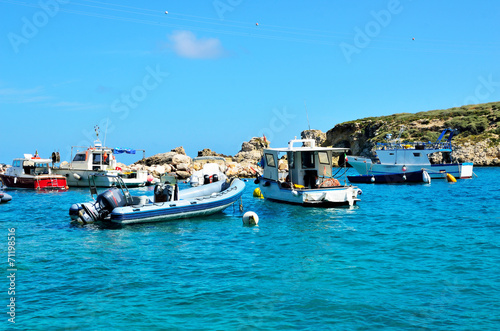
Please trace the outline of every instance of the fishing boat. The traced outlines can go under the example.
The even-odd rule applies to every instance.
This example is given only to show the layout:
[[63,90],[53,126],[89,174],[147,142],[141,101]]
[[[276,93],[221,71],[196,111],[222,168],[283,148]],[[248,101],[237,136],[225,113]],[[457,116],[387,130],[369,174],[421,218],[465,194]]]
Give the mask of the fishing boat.
[[[468,162],[464,163],[453,162],[452,157],[453,147],[451,141],[456,132],[449,128],[443,130],[436,142],[405,142],[401,143],[399,137],[395,141],[391,141],[391,135],[386,135],[387,143],[377,143],[376,148],[376,152],[373,158],[357,156],[349,156],[348,163],[361,175],[369,176],[369,177],[382,175],[397,174],[400,176],[406,175],[407,179],[409,173],[424,171],[433,179],[446,179],[450,175],[456,178],[471,178],[473,173],[473,163]],[[436,153],[441,153],[442,157],[441,162],[437,163],[431,162],[432,156]],[[449,134],[447,141],[442,141],[446,134]]]
[[88,224],[98,222],[109,222],[121,224],[129,224],[166,221],[175,219],[205,216],[220,212],[241,198],[245,185],[241,180],[234,178],[230,180],[218,181],[205,185],[179,190],[177,184],[173,186],[160,183],[155,186],[154,197],[142,196],[132,196],[121,178],[116,177],[118,185],[98,195],[95,185],[90,185],[92,197],[97,196],[94,203],[72,204],[69,213],[72,220],[81,224]]
[[[73,187],[88,187],[89,180],[89,176],[97,173],[110,176],[100,176],[96,177],[96,185],[99,187],[112,187],[117,185],[116,178],[120,176],[128,187],[140,187],[145,186],[148,181],[148,172],[143,170],[125,172],[118,166],[115,155],[124,153],[131,154],[135,154],[138,150],[132,149],[104,147],[98,137],[97,130],[97,137],[92,147],[72,146],[71,151],[72,162],[65,164],[53,168],[53,172],[66,177],[68,186]],[[73,159],[73,151],[77,151]],[[143,150],[143,159],[145,151]]]
[[[348,148],[336,148],[316,147],[314,139],[295,139],[288,142],[288,148],[264,148],[261,163],[263,170],[263,174],[258,176],[255,182],[259,185],[260,192],[265,199],[281,202],[313,207],[325,207],[352,206],[359,201],[358,196],[361,192],[357,187],[350,185],[341,185],[338,179],[333,177],[332,158],[334,154],[347,152]],[[284,162],[286,156],[287,163]]]
[[51,159],[47,159],[41,158],[36,152],[35,155],[25,153],[23,158],[16,158],[13,160],[12,167],[7,168],[4,174],[0,174],[0,178],[5,186],[11,188],[18,188],[39,190],[52,190],[63,191],[68,189],[66,177],[52,173],[51,169],[49,165],[52,161]]
[[380,184],[403,183],[430,183],[431,179],[428,173],[424,170],[419,170],[421,171],[398,173],[394,173],[375,175],[363,175],[347,176],[348,180],[352,183],[369,183]]

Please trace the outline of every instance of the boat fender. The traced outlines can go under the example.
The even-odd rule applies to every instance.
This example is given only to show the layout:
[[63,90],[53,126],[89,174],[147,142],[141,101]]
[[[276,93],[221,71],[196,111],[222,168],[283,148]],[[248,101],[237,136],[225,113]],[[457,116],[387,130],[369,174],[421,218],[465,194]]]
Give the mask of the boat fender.
[[75,173],[73,173],[73,177],[77,180],[81,180],[81,176],[79,174]]
[[265,181],[263,185],[263,186],[267,187],[270,186],[271,183],[269,181]]
[[253,197],[254,197],[258,198],[263,199],[264,197],[260,189],[261,188],[256,188],[253,192]]
[[259,184],[260,182],[260,180],[258,176],[254,181],[255,184]]
[[375,178],[373,175],[370,180],[371,180],[372,183],[375,182]]
[[431,179],[430,176],[427,171],[423,170],[422,172],[423,182],[425,183],[429,183],[429,184],[431,183]]
[[17,182],[17,177],[14,177],[14,184],[18,183]]
[[291,191],[292,195],[297,196],[300,194],[295,190],[293,190]]
[[249,211],[243,215],[242,220],[244,225],[257,225],[259,221],[259,217],[258,216],[255,212]]
[[450,182],[456,182],[456,178],[452,175],[448,173],[447,174],[447,181]]
[[361,189],[358,189],[357,193],[358,195],[362,195],[362,193],[363,193]]
[[406,175],[403,175],[403,179],[405,182],[407,178]]
[[406,166],[404,165],[402,168],[402,170],[403,172],[407,170]]

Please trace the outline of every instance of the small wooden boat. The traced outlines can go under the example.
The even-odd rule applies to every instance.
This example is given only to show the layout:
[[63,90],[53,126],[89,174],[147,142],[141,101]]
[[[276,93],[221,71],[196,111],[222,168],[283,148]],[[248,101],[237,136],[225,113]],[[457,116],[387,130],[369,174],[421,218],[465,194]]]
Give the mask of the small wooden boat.
[[41,190],[67,190],[68,188],[66,181],[66,177],[52,173],[51,169],[48,165],[53,161],[50,159],[41,159],[36,152],[35,156],[25,153],[23,158],[15,158],[11,167],[7,168],[4,174],[0,174],[0,178],[4,184],[6,186],[10,188],[19,188]]
[[[97,196],[94,203],[72,204],[69,213],[72,220],[81,224],[87,224],[97,222],[110,222],[122,224],[129,224],[161,221],[210,215],[222,211],[241,198],[245,185],[242,181],[236,178],[229,180],[219,181],[178,191],[178,185],[156,184],[153,200],[147,196],[132,196],[124,184],[122,179],[118,177],[119,186],[109,189]],[[91,186],[92,196],[97,195],[95,188]]]
[[388,174],[366,175],[347,176],[348,180],[352,183],[372,183],[377,184],[400,183],[430,183],[431,180],[429,174],[424,170],[420,170],[421,171]]

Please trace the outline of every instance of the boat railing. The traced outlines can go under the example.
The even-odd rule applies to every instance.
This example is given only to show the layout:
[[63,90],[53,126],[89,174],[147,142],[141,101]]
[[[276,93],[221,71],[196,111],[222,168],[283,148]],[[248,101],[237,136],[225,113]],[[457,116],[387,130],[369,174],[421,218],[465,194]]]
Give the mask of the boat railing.
[[390,142],[388,143],[377,143],[376,147],[378,151],[379,150],[386,150],[409,149],[422,150],[437,149],[452,149],[452,146],[451,142],[408,142],[398,143]]

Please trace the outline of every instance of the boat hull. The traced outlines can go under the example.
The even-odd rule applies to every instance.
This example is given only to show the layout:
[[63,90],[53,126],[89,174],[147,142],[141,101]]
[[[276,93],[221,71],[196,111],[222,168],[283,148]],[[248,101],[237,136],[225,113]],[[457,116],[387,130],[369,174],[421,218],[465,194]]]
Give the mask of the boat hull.
[[229,188],[217,194],[215,194],[182,200],[161,203],[147,204],[140,206],[130,206],[115,208],[112,212],[109,219],[112,222],[122,224],[130,224],[155,222],[212,215],[223,210],[241,198],[245,185],[240,179],[235,179]]
[[[70,187],[89,187],[89,183],[88,179],[90,175],[99,174],[112,174],[116,176],[120,172],[116,171],[100,171],[86,170],[66,169],[52,169],[53,172],[66,177],[67,181],[67,185]],[[143,173],[139,172],[137,178],[130,178],[122,177],[124,183],[129,187],[141,187],[146,185],[147,179],[147,173]],[[116,186],[116,181],[113,176],[95,176],[95,182],[97,187],[105,187],[107,188]]]
[[359,191],[357,187],[349,186],[343,186],[315,189],[294,189],[281,187],[279,183],[275,181],[264,179],[259,179],[259,187],[264,198],[273,201],[310,207],[319,207],[326,208],[348,206],[354,206],[359,199],[357,197]]
[[45,175],[31,176],[25,175],[17,176],[13,176],[2,174],[0,174],[0,178],[6,187],[13,188],[31,189],[40,190],[67,190],[67,182],[65,176],[53,175]]
[[425,182],[424,179],[423,171],[399,173],[391,174],[371,175],[367,175],[347,176],[348,180],[352,183],[371,183],[378,184],[401,183],[421,183]]
[[383,164],[373,163],[369,158],[355,157],[350,157],[348,163],[361,175],[365,175],[369,176],[378,175],[399,174],[411,172],[417,172],[423,170],[427,171],[431,179],[446,179],[446,174],[450,174],[457,178],[472,178],[473,167],[473,163],[436,164],[409,164],[405,165],[399,164]]

